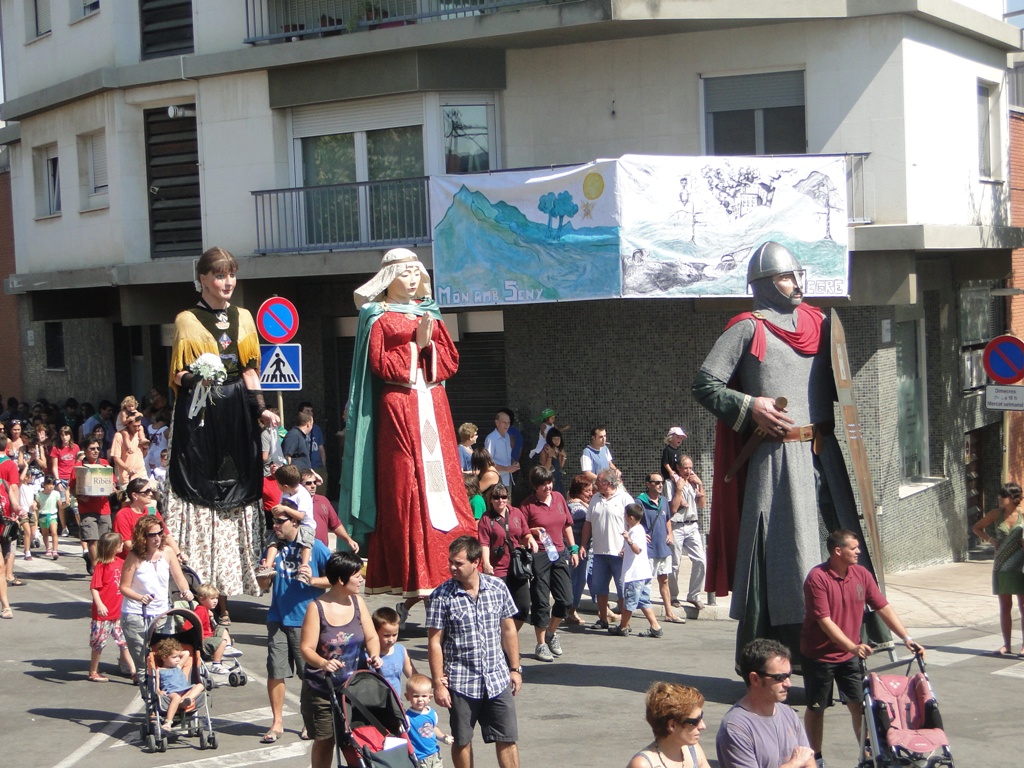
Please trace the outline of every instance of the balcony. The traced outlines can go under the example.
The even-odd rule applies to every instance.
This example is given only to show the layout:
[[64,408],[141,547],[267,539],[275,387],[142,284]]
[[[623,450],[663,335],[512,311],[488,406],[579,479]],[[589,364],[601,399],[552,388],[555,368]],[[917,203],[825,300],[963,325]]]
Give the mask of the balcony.
[[[429,217],[429,176],[393,180],[267,190],[253,192],[256,208],[257,240],[256,254],[268,254],[355,250],[396,245],[425,244],[432,241]],[[868,207],[864,175],[869,153],[849,153],[845,155],[847,190],[847,224],[852,225],[870,224],[872,219]]]
[[268,254],[347,250],[427,243],[431,240],[429,217],[428,177],[282,189],[252,192],[256,207],[257,241],[256,254]]
[[243,42],[249,44],[298,40],[309,37],[324,37],[346,33],[476,16],[508,9],[516,9],[568,0],[246,0],[246,36]]

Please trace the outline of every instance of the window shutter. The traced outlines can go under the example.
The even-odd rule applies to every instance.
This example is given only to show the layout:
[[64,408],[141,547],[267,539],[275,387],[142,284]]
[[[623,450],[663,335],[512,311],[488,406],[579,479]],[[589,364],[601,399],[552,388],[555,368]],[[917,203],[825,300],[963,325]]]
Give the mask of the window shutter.
[[92,193],[106,192],[108,184],[107,161],[107,153],[105,136],[103,132],[91,135],[90,144],[91,170],[92,180]]
[[51,31],[52,24],[51,23],[50,0],[35,0],[36,28],[36,32],[37,36],[44,34]]
[[704,79],[705,99],[705,112],[715,112],[799,106],[804,105],[804,71],[789,71],[724,77],[710,77]]
[[424,119],[423,98],[421,94],[411,94],[397,97],[359,101],[348,101],[294,108],[292,112],[292,125],[293,137],[297,139],[310,137],[390,128],[422,124]]

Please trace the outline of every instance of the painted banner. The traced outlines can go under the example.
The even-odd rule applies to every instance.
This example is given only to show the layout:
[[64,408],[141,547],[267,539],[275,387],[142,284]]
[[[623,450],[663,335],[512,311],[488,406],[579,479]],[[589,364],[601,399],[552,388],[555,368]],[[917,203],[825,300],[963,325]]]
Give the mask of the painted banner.
[[497,172],[485,175],[450,175],[430,177],[435,297],[442,306],[462,307],[634,297],[659,298],[746,296],[746,263],[753,249],[771,239],[788,247],[807,271],[806,297],[847,295],[848,271],[846,164],[843,156],[735,157],[670,157],[631,155],[558,170]]

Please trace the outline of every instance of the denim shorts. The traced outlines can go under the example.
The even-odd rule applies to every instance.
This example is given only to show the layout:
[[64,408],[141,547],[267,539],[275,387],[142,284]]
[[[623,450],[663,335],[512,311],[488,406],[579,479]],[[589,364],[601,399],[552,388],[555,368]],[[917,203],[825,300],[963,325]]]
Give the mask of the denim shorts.
[[650,580],[638,580],[624,583],[624,611],[629,612],[641,609],[651,608],[650,589]]

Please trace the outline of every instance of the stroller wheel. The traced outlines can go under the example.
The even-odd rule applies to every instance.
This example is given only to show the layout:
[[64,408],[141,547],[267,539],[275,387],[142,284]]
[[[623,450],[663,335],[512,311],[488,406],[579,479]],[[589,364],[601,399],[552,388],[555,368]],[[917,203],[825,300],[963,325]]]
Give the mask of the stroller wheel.
[[209,749],[213,750],[217,750],[217,738],[216,734],[211,732],[209,735],[208,740]]
[[239,686],[245,686],[248,680],[247,675],[243,672],[239,672]]
[[231,687],[237,687],[245,683],[241,681],[239,673],[235,672],[231,672],[228,677],[228,682]]
[[146,748],[148,752],[153,753],[157,752],[157,746],[155,737],[151,734],[147,734],[145,737]]
[[199,748],[202,750],[206,750],[208,747],[208,740],[207,733],[204,729],[200,729],[198,734],[199,738]]
[[160,739],[157,746],[159,752],[163,753],[167,751],[168,740],[166,736],[165,736]]

